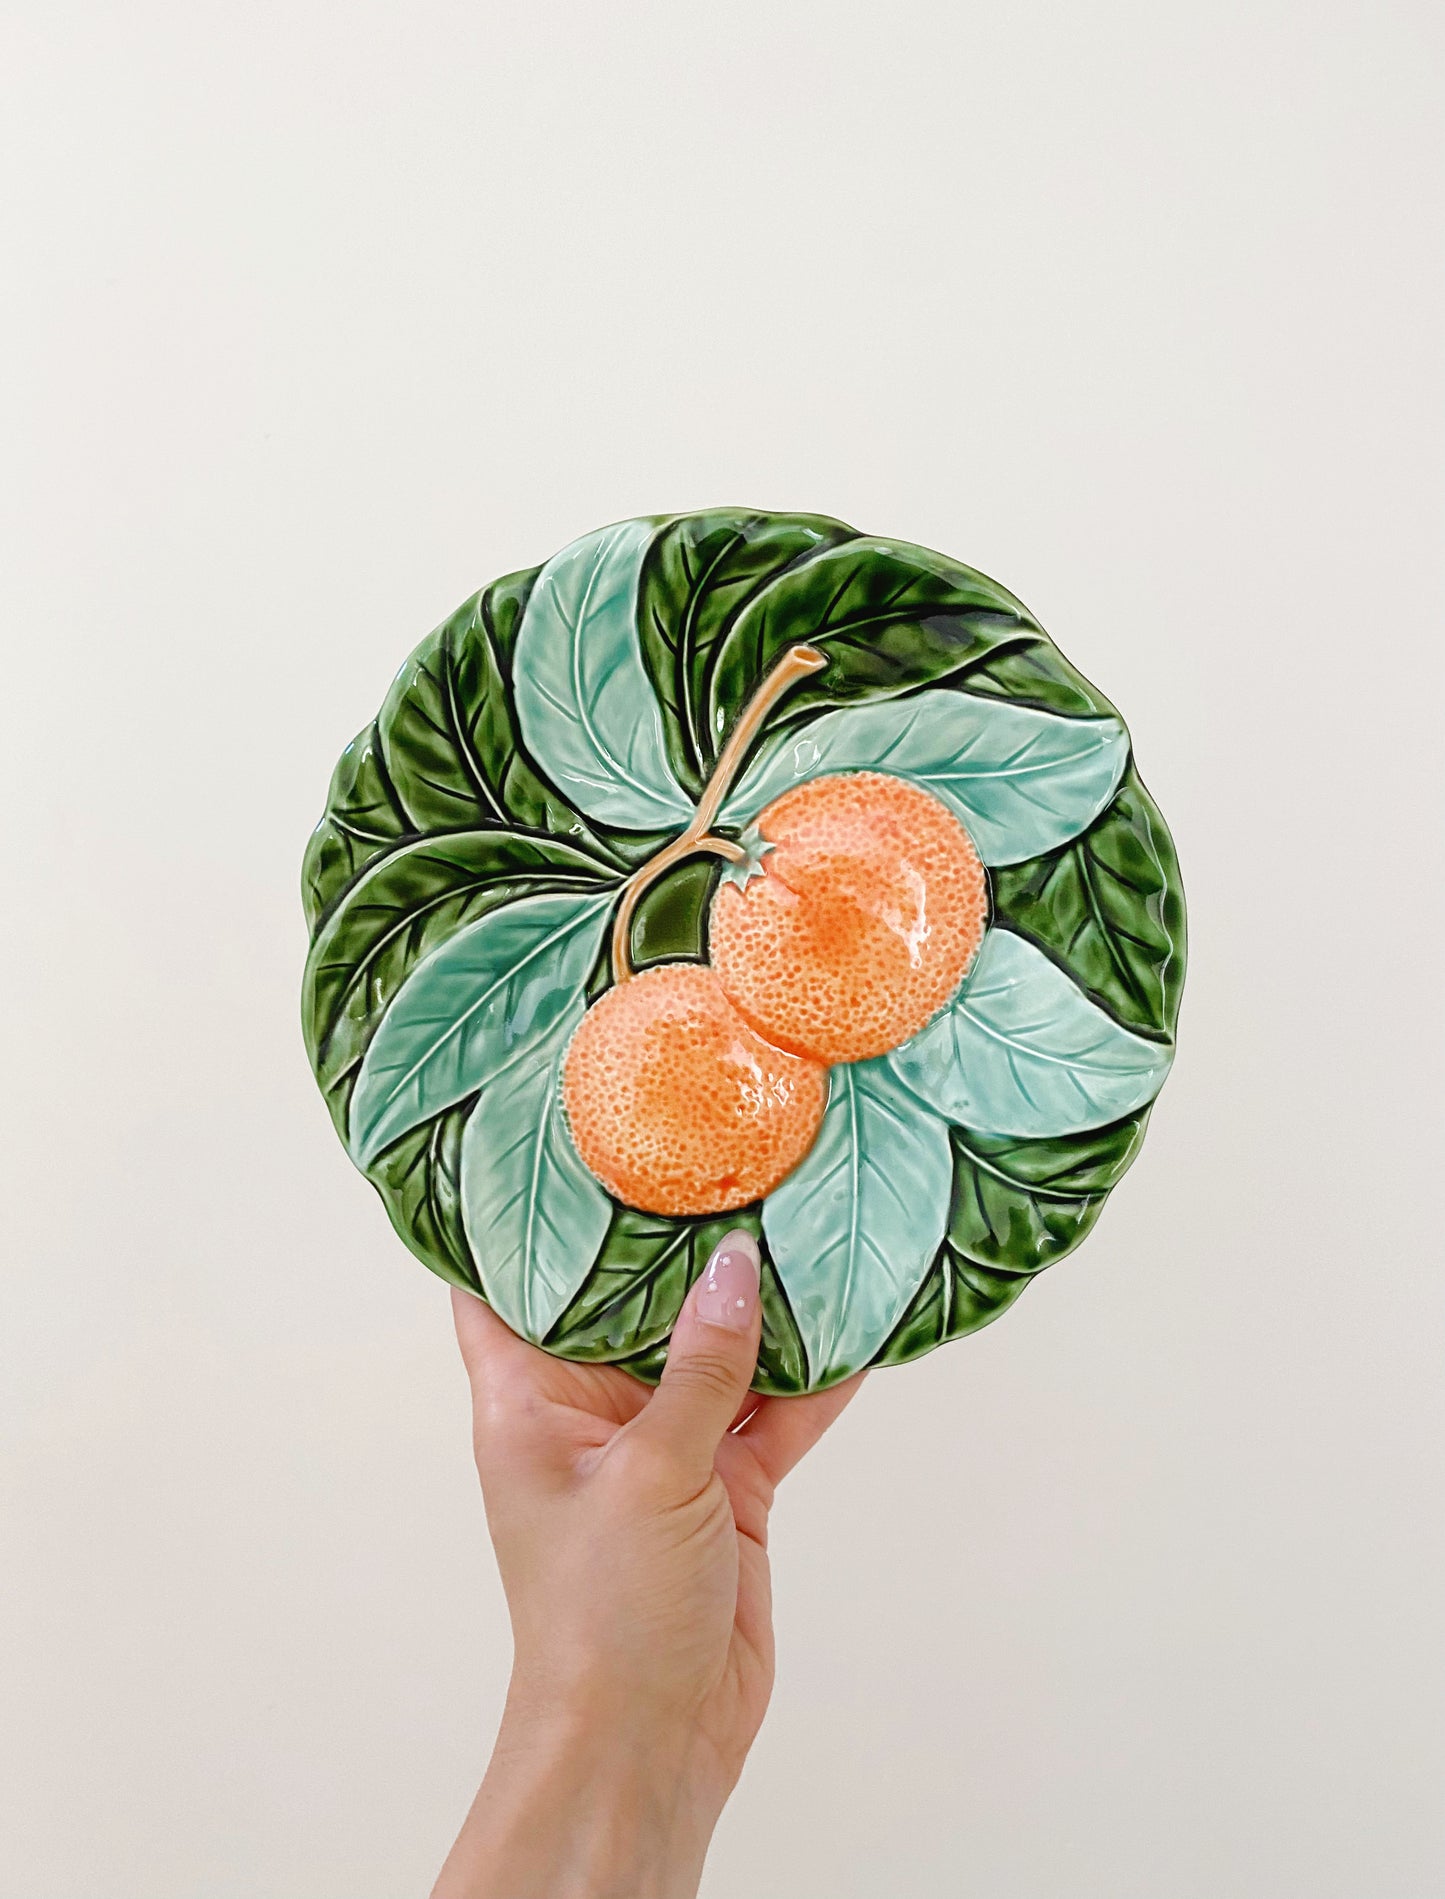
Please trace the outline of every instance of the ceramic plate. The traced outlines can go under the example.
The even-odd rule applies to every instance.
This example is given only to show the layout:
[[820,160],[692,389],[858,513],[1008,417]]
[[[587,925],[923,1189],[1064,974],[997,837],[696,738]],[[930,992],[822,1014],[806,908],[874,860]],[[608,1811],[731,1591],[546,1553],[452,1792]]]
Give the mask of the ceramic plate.
[[[815,516],[724,510],[623,522],[579,539],[543,565],[493,582],[428,637],[403,665],[377,718],[344,751],[304,862],[304,897],[311,938],[302,1005],[307,1049],[338,1132],[411,1250],[434,1272],[485,1297],[513,1328],[552,1352],[657,1377],[679,1303],[719,1236],[743,1224],[761,1240],[765,1318],[757,1388],[789,1394],[834,1383],[865,1364],[898,1364],[989,1322],[1085,1237],[1133,1157],[1169,1066],[1185,964],[1184,903],[1175,853],[1116,711],[1061,655],[1025,607],[999,584],[947,557]],[[583,1160],[563,1094],[577,1024],[624,977],[665,963],[707,964],[709,911],[724,875],[744,890],[768,873],[768,812],[800,784],[873,772],[920,789],[961,826],[981,862],[987,924],[958,986],[914,1033],[885,1052],[826,1065],[801,1155],[761,1199],[681,1213],[625,1204]]]

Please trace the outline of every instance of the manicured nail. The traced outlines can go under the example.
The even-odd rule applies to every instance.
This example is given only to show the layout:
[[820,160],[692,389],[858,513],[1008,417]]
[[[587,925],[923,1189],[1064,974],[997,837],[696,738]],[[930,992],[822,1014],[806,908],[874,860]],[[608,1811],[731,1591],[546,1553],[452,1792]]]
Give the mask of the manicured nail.
[[711,1255],[704,1270],[696,1299],[696,1314],[703,1322],[741,1331],[750,1326],[759,1294],[760,1258],[756,1242],[747,1231],[738,1228],[725,1235]]

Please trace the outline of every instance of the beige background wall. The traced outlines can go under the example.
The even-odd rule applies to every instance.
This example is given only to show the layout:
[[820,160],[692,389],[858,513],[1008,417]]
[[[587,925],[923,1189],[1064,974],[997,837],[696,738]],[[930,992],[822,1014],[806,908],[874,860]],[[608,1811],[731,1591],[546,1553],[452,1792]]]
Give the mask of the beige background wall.
[[3,107],[4,929],[0,1894],[6,1899],[389,1899],[424,1891],[482,1765],[508,1662],[442,1289],[407,1258],[332,1136],[300,1051],[298,859],[334,759],[413,642],[474,587],[613,517],[727,501],[824,510],[958,553],[1013,586],[1124,710],[1185,862],[1194,937],[1181,1055],[1143,1156],[1090,1243],[982,1337],[880,1378],[784,1497],[776,1537],[783,1672],[773,1714],[716,1846],[706,1894],[1023,1899],[1423,1899],[1443,1891],[1440,949],[1441,16],[1418,4],[574,5],[44,3],[10,14]]

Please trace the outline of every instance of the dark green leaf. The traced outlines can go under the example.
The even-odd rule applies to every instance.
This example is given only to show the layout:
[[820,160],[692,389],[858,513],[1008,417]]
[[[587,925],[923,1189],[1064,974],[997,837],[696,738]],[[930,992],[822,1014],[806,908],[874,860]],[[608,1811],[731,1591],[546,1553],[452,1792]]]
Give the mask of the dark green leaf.
[[1048,639],[1042,636],[999,648],[968,674],[968,689],[1066,716],[1118,715],[1111,702],[1077,671]]
[[326,813],[311,835],[303,864],[303,901],[308,927],[313,929],[350,883],[375,858],[394,846],[414,828],[385,772],[378,723],[374,721],[347,746],[334,771],[328,793]]
[[1000,647],[1027,642],[1039,632],[1024,606],[996,582],[939,554],[899,543],[859,538],[829,548],[778,576],[750,600],[719,645],[709,681],[708,730],[714,751],[743,703],[786,647],[805,640],[827,654],[830,664],[790,694],[767,729],[793,725],[813,711],[860,700],[892,696],[925,684],[961,683]]
[[1040,945],[1092,997],[1128,1028],[1162,1040],[1173,1036],[1183,982],[1186,951],[1183,895],[1173,844],[1160,813],[1131,766],[1112,804],[1081,837],[1045,856],[993,872],[993,896],[997,917]]
[[513,656],[525,606],[540,570],[540,565],[501,577],[484,589],[481,597],[483,627],[495,653],[506,685],[510,691]]
[[427,1125],[414,1129],[380,1156],[367,1171],[399,1236],[434,1273],[456,1285],[480,1291],[462,1221],[459,1180],[462,1135],[472,1104],[463,1101]]
[[948,1341],[983,1328],[1016,1301],[1031,1282],[1031,1276],[994,1272],[957,1253],[946,1243],[895,1332],[874,1362],[881,1366],[902,1364]]
[[802,1337],[776,1267],[764,1246],[761,1278],[762,1334],[755,1387],[761,1391],[780,1394],[800,1393],[807,1389],[808,1379],[807,1359]]
[[591,828],[574,808],[543,780],[520,746],[510,688],[510,663],[521,616],[539,568],[505,576],[468,601],[414,650],[402,667],[377,718],[347,747],[332,777],[325,814],[309,842],[303,869],[303,899],[308,925],[313,929],[368,866],[403,842],[432,832],[487,827],[538,831],[559,837],[615,866],[641,861],[650,844],[648,839],[623,839]]
[[701,1220],[675,1220],[620,1207],[615,1212],[595,1270],[557,1323],[553,1337],[565,1339],[568,1356],[592,1360],[617,1360],[668,1336],[685,1294],[710,1254],[726,1233],[741,1226],[756,1231],[756,1219],[743,1212]]
[[1050,1140],[984,1136],[960,1129],[950,1131],[954,1153],[953,1197],[948,1242],[955,1252],[976,1264],[1005,1273],[1031,1273],[1055,1262],[1078,1245],[1096,1221],[1107,1194],[1135,1157],[1147,1117],[1147,1109],[1107,1128]]
[[700,857],[684,861],[656,883],[639,904],[633,922],[631,951],[634,967],[639,969],[657,962],[673,960],[706,960],[708,911],[719,874],[720,860],[714,857]]
[[698,1221],[674,1221],[619,1208],[593,1274],[547,1341],[549,1349],[561,1350],[567,1357],[616,1363],[648,1383],[660,1378],[670,1334],[683,1299],[721,1237],[739,1227],[751,1232],[763,1248],[761,1285],[763,1324],[756,1390],[794,1394],[807,1389],[807,1368],[803,1346],[787,1300],[762,1240],[757,1207]]
[[[602,849],[596,833],[567,801],[545,783],[521,750],[501,658],[488,627],[487,602],[496,589],[475,596],[416,649],[393,684],[379,721],[391,783],[417,832],[489,825],[542,830],[594,851]],[[517,584],[497,583],[505,588],[502,604],[510,623],[516,606]]]
[[707,678],[714,651],[734,619],[763,585],[788,568],[827,547],[854,538],[855,530],[824,516],[772,515],[739,509],[719,509],[675,518],[654,538],[643,564],[639,596],[639,630],[644,660],[662,706],[666,744],[674,773],[694,798],[700,795],[718,744],[708,722]]

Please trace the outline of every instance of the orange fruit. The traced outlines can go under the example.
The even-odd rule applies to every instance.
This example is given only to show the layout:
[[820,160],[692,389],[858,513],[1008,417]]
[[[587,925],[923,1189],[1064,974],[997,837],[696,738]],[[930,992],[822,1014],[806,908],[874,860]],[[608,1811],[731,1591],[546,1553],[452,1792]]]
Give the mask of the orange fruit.
[[724,992],[749,1024],[776,1046],[824,1063],[849,1062],[882,1054],[916,1034],[959,987],[981,940],[988,916],[985,869],[963,825],[937,798],[907,780],[867,771],[812,779],[782,795],[763,811],[756,827],[770,848],[744,884],[723,880],[710,913],[710,957]]
[[745,1023],[723,994],[713,970],[699,964],[658,964],[612,988],[592,1005],[573,1035],[563,1068],[563,1101],[575,1145],[587,1166],[615,1198],[642,1211],[673,1215],[713,1213],[745,1205],[768,1194],[808,1152],[827,1103],[827,1070],[812,1061],[771,1047]]

